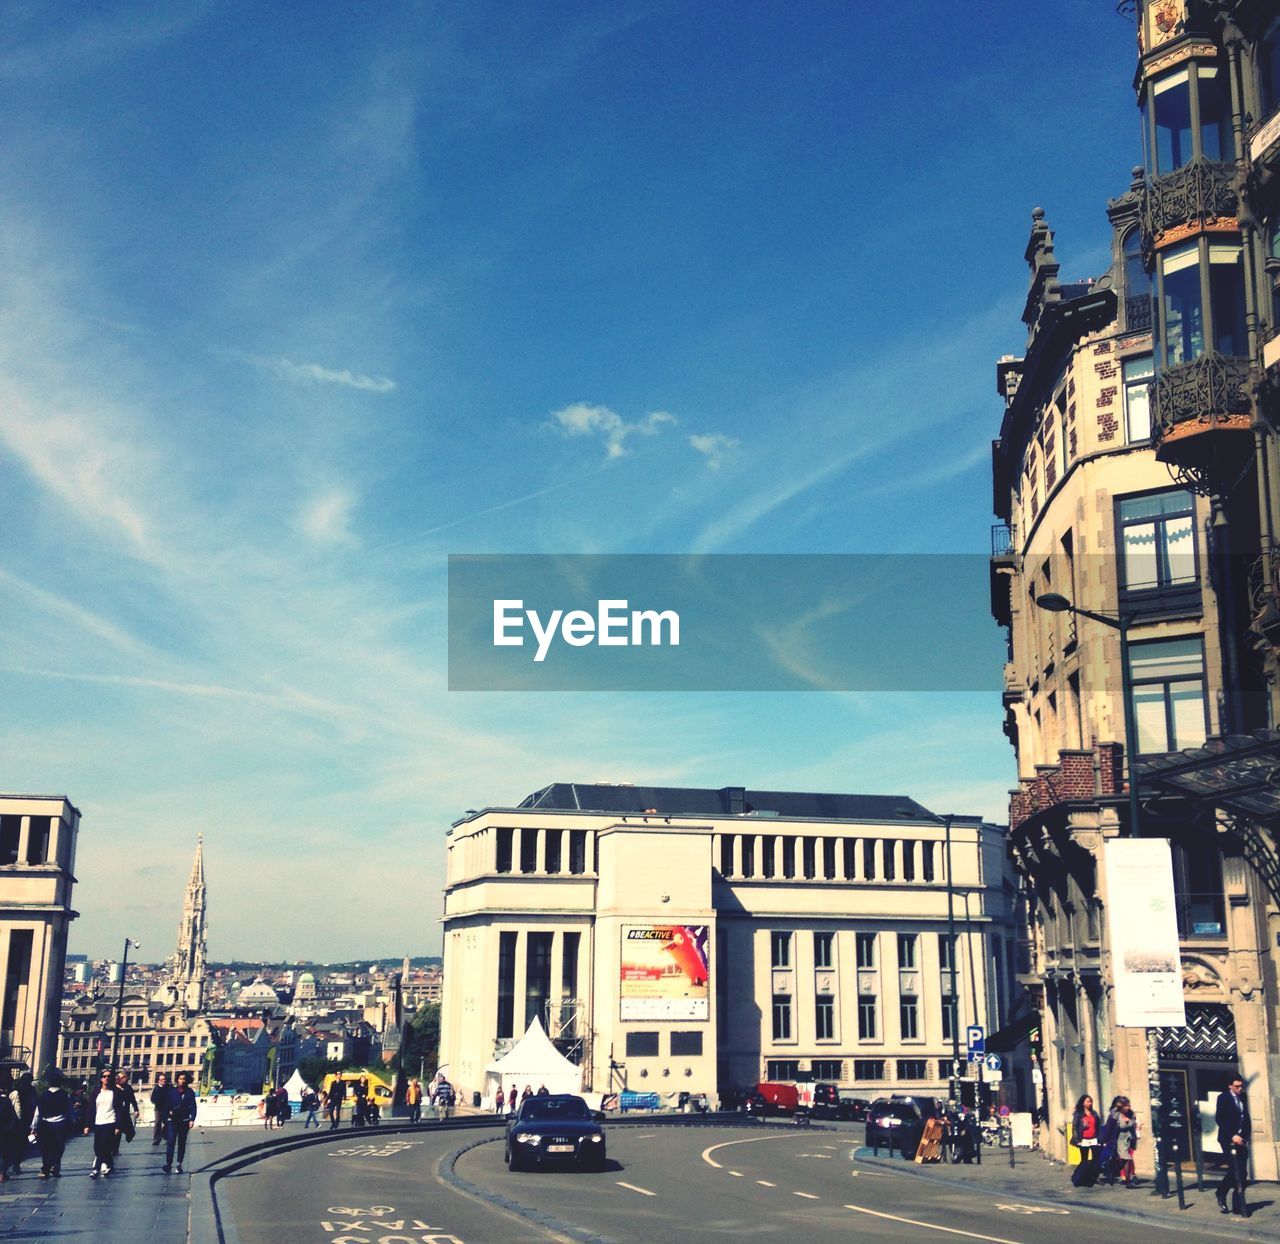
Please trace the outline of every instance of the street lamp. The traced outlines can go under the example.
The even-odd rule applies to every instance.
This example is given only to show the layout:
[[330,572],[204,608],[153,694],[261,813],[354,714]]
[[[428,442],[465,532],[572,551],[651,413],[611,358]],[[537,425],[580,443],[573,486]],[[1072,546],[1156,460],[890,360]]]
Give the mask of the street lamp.
[[111,1065],[113,1070],[118,1069],[118,1055],[121,1033],[122,1009],[125,987],[129,948],[140,949],[140,943],[130,938],[125,938],[121,966],[120,985],[116,1007],[115,1028],[112,1049]]
[[[1044,593],[1034,598],[1034,604],[1048,612],[1061,613],[1066,612],[1095,621],[1118,631],[1121,650],[1122,697],[1124,714],[1124,738],[1129,810],[1127,832],[1130,837],[1141,837],[1141,816],[1136,769],[1138,735],[1132,690],[1132,673],[1128,637],[1130,627],[1134,620],[1133,613],[1120,613],[1114,616],[1098,613],[1075,605],[1066,597],[1057,593]],[[1148,1026],[1146,1033],[1148,1079],[1153,1147],[1156,1163],[1155,1191],[1162,1197],[1167,1197],[1168,1189],[1161,1135],[1159,1062],[1157,1030]]]
[[959,1097],[958,1084],[960,1068],[958,1031],[960,1011],[957,989],[957,950],[954,911],[954,887],[952,867],[952,830],[953,816],[949,813],[945,818],[945,865],[947,886],[949,964],[952,1050],[953,1054],[951,1076],[950,1097],[958,1103]]

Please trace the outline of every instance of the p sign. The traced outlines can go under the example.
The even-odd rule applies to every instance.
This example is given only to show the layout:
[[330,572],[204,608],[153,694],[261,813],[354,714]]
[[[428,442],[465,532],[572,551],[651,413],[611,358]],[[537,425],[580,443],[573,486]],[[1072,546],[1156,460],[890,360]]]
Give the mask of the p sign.
[[982,1055],[985,1051],[985,1033],[983,1027],[975,1025],[967,1027],[967,1047],[971,1062],[975,1055]]

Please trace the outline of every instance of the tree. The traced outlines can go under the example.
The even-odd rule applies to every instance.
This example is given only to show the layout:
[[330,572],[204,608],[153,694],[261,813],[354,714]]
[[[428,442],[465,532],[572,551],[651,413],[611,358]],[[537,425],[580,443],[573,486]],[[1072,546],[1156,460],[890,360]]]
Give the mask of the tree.
[[400,1048],[393,1061],[393,1068],[408,1079],[435,1071],[438,1057],[440,1026],[440,1004],[428,1002],[415,1011],[403,1030]]

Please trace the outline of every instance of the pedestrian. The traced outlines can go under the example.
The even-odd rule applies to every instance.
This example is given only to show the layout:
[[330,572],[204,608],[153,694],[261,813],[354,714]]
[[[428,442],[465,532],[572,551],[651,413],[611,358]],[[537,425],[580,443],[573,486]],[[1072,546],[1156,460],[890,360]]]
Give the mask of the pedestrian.
[[960,1108],[960,1117],[958,1121],[960,1137],[962,1160],[965,1164],[972,1164],[981,1142],[980,1130],[977,1112],[962,1104]]
[[507,1109],[508,1114],[513,1115],[516,1113],[518,1096],[516,1087],[513,1083],[509,1090],[508,1096]]
[[271,1130],[275,1125],[275,1121],[278,1104],[278,1100],[273,1090],[268,1092],[263,1095],[260,1105],[260,1114],[264,1122],[264,1130]]
[[423,1092],[419,1079],[415,1078],[410,1081],[406,1091],[405,1101],[408,1108],[408,1121],[411,1125],[420,1123]]
[[122,1121],[128,1113],[128,1101],[119,1088],[109,1068],[104,1068],[100,1073],[98,1086],[89,1101],[88,1127],[83,1130],[87,1133],[92,1130],[94,1147],[94,1161],[90,1174],[90,1178],[107,1177],[112,1173],[119,1138],[123,1125]]
[[1072,1115],[1071,1143],[1076,1146],[1080,1154],[1080,1162],[1073,1173],[1072,1182],[1075,1187],[1091,1187],[1096,1183],[1099,1172],[1099,1149],[1102,1121],[1094,1109],[1092,1096],[1086,1093],[1078,1101]]
[[522,1104],[534,1095],[530,1085],[526,1083],[526,1085],[520,1099]]
[[136,1133],[136,1122],[140,1115],[139,1105],[136,1094],[130,1082],[130,1076],[127,1070],[121,1069],[116,1074],[116,1086],[125,1101],[126,1109],[119,1123],[119,1130],[114,1139],[115,1154],[118,1155],[122,1137],[131,1143]]
[[340,1115],[346,1095],[346,1084],[340,1075],[334,1075],[327,1093],[327,1101],[328,1115],[330,1122],[330,1130],[335,1130],[339,1127]]
[[188,1134],[197,1117],[197,1098],[188,1083],[188,1074],[184,1071],[179,1071],[176,1076],[176,1083],[170,1090],[167,1104],[166,1149],[163,1171],[167,1174],[173,1169],[176,1150],[176,1172],[182,1175]]
[[275,1091],[276,1103],[275,1119],[277,1128],[282,1129],[291,1118],[292,1109],[288,1096],[287,1087],[281,1086]]
[[546,1085],[542,1084],[537,1091],[537,1096],[545,1096],[549,1095],[549,1091]]
[[41,1179],[58,1178],[61,1174],[60,1167],[65,1145],[65,1133],[71,1109],[71,1099],[64,1086],[62,1073],[54,1066],[47,1073],[45,1091],[38,1096],[33,1123],[41,1158]]
[[[1247,1182],[1248,1148],[1251,1137],[1251,1120],[1242,1077],[1234,1075],[1229,1082],[1227,1091],[1219,1094],[1215,1110],[1219,1146],[1227,1162],[1227,1170],[1216,1190],[1216,1201],[1222,1214],[1233,1212],[1242,1217],[1248,1218],[1245,1191]],[[1232,1190],[1232,1207],[1228,1210],[1226,1192]]]
[[361,1075],[354,1084],[352,1090],[354,1095],[352,1121],[352,1127],[364,1127],[367,1122],[367,1108],[369,1093],[369,1083],[366,1076]]
[[[20,1173],[20,1162],[24,1150],[20,1145],[25,1146],[25,1133],[20,1132],[21,1127],[18,1109],[14,1102],[12,1089],[0,1083],[0,1182],[6,1182],[10,1177],[10,1169],[15,1174]],[[12,1080],[6,1076],[7,1083],[11,1086]]]
[[444,1121],[448,1119],[454,1100],[454,1091],[450,1082],[445,1079],[441,1078],[436,1087],[435,1098],[436,1112],[439,1120]]
[[376,1094],[370,1094],[365,1103],[365,1117],[367,1126],[378,1126],[380,1123],[380,1106],[377,1099]]
[[502,1116],[505,1112],[506,1095],[500,1084],[495,1093],[494,1106],[495,1115]]
[[156,1079],[156,1083],[149,1097],[153,1107],[153,1147],[158,1147],[162,1142],[164,1135],[166,1118],[165,1114],[169,1093],[168,1075],[164,1072],[158,1072]]
[[320,1125],[317,1115],[320,1107],[320,1097],[312,1086],[306,1086],[301,1096],[300,1107],[307,1114],[304,1123],[304,1131],[314,1123],[319,1129]]
[[1114,1184],[1117,1173],[1127,1189],[1135,1186],[1134,1156],[1138,1143],[1138,1125],[1136,1116],[1127,1097],[1120,1097],[1117,1104],[1109,1114],[1108,1125],[1114,1124],[1112,1142],[1112,1168],[1109,1181]]

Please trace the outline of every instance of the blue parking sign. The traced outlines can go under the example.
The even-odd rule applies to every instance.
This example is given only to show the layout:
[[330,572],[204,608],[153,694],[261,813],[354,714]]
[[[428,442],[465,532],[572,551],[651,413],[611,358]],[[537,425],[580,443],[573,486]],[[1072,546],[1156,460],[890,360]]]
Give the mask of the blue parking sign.
[[975,1025],[967,1028],[967,1049],[969,1061],[979,1061],[981,1056],[985,1051],[985,1032],[983,1027]]

